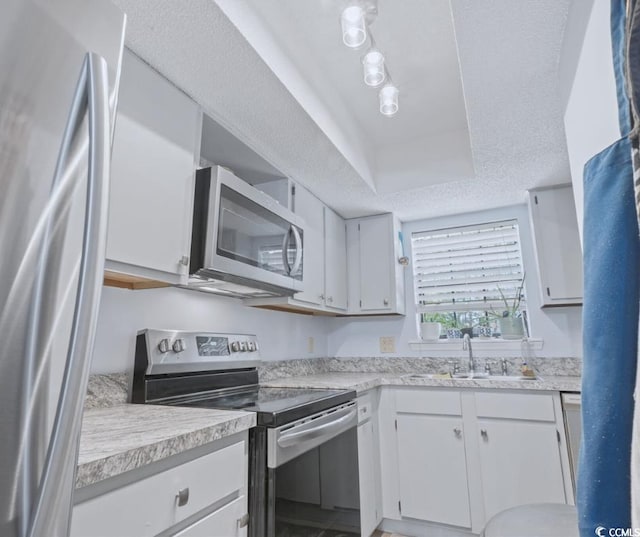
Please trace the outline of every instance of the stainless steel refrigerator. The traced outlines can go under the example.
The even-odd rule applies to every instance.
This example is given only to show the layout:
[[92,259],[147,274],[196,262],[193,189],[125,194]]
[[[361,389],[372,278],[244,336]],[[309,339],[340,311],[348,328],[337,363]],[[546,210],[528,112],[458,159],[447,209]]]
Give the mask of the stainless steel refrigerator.
[[107,0],[2,0],[0,28],[0,536],[4,537],[52,537],[68,535],[82,406],[85,395],[102,285],[109,188],[109,166],[126,17]]

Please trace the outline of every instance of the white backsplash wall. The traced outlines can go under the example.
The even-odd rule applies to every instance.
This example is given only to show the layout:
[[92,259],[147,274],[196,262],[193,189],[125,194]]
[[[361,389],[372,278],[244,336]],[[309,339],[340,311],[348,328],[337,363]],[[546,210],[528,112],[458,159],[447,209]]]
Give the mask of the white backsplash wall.
[[[253,333],[257,335],[263,360],[273,360],[322,357],[327,356],[327,318],[285,313],[243,306],[240,300],[175,288],[167,288],[131,291],[106,286],[103,290],[92,368],[92,373],[105,373],[128,372],[133,368],[135,337],[138,330],[146,328],[194,330],[226,332]],[[309,337],[314,337],[314,352],[309,352]]]
[[[545,357],[582,357],[581,334],[581,307],[569,307],[540,309],[540,293],[527,205],[516,206],[426,220],[403,223],[403,234],[405,242],[405,250],[409,256],[411,232],[475,224],[517,218],[519,225],[523,261],[527,275],[525,284],[529,318],[532,337],[544,340],[543,349],[534,351],[535,356]],[[328,356],[339,358],[389,356],[408,357],[430,356],[455,357],[463,355],[462,351],[439,350],[415,351],[410,349],[409,341],[419,341],[412,276],[412,264],[405,269],[406,293],[406,317],[362,317],[329,319]],[[520,350],[505,350],[479,351],[477,346],[473,352],[480,356],[516,357],[522,354]],[[395,337],[396,353],[381,353],[379,339],[382,335]]]

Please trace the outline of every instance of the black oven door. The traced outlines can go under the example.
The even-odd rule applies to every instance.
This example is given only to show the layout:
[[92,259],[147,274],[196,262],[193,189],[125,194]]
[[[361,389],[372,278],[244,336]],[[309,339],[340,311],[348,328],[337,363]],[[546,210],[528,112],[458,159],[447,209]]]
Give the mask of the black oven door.
[[359,488],[357,442],[357,419],[354,402],[324,416],[302,424],[261,431],[256,428],[252,438],[258,442],[252,445],[250,496],[250,518],[249,537],[355,537],[360,535]]

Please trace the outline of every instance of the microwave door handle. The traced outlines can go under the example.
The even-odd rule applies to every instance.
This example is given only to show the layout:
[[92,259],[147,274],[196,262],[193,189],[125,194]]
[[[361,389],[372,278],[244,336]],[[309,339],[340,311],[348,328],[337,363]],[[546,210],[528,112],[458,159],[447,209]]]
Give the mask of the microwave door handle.
[[289,273],[291,275],[298,273],[302,260],[303,249],[301,236],[299,231],[296,226],[292,225],[291,229],[293,233],[295,245],[295,258],[294,263]]
[[285,235],[283,240],[282,249],[282,259],[284,271],[286,275],[291,275],[292,269],[288,259],[288,251],[290,242],[291,234],[291,230],[294,226],[290,226]]

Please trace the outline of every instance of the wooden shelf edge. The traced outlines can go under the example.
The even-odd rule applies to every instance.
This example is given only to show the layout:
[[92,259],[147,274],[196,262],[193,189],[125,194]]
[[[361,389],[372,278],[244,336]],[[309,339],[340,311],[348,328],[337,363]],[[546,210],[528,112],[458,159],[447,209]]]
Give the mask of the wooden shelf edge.
[[159,281],[136,276],[109,271],[105,271],[103,282],[104,286],[134,290],[138,290],[171,287],[168,283]]

